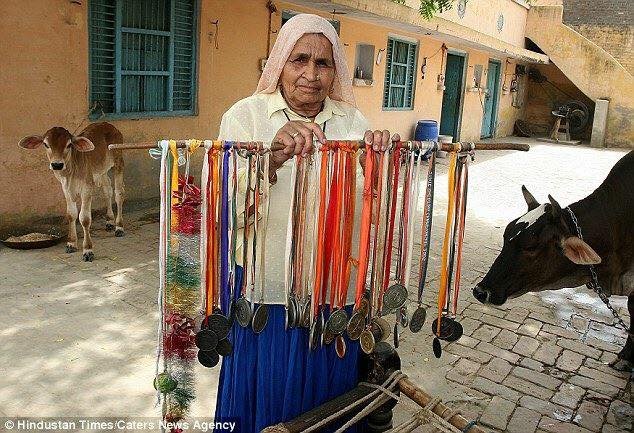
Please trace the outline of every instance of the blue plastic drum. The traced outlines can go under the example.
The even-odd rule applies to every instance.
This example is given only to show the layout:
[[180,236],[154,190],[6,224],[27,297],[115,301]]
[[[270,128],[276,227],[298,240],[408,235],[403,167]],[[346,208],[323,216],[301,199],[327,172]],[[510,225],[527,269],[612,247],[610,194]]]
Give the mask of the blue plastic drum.
[[[438,122],[434,120],[419,120],[416,127],[414,136],[414,140],[419,141],[438,141],[439,130],[438,126]],[[427,152],[423,157],[426,161],[429,157],[431,152]]]

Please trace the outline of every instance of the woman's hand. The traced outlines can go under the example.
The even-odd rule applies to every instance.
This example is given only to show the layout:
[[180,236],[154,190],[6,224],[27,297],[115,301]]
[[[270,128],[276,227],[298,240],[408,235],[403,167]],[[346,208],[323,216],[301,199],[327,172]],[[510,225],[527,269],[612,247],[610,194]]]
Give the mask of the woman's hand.
[[[365,132],[364,138],[364,142],[368,145],[372,146],[373,150],[378,151],[386,151],[390,144],[390,133],[388,130],[378,131],[380,130],[372,131],[369,130]],[[365,161],[366,153],[363,151],[359,158],[360,165],[365,171]],[[401,141],[400,135],[396,133],[392,136],[391,141]],[[375,167],[375,173],[373,173],[373,177],[378,176],[378,167]]]
[[324,133],[318,124],[299,121],[290,121],[280,128],[273,139],[273,143],[278,143],[285,146],[282,150],[273,151],[271,155],[269,175],[270,180],[274,183],[276,179],[275,171],[282,166],[284,162],[296,155],[300,155],[305,156],[314,152],[313,137],[323,144],[327,141]]

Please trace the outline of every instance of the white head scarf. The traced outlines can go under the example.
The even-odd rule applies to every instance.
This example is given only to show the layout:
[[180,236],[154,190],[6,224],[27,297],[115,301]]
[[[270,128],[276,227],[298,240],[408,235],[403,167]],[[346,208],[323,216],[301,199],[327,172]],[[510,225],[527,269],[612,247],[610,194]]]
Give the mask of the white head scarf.
[[319,16],[311,14],[298,14],[287,21],[281,28],[260,79],[255,93],[272,93],[276,91],[282,70],[298,39],[305,34],[316,33],[321,33],[331,41],[335,66],[335,75],[332,89],[329,95],[332,100],[343,101],[356,106],[353,93],[352,85],[342,45],[336,31],[330,22]]

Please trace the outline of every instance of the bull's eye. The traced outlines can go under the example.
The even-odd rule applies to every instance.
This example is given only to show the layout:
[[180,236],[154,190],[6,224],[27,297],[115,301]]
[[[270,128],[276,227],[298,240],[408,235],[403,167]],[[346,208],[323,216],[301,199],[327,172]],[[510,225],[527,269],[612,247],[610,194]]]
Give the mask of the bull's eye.
[[47,148],[48,150],[49,146],[46,142],[43,142],[43,143],[46,149]]

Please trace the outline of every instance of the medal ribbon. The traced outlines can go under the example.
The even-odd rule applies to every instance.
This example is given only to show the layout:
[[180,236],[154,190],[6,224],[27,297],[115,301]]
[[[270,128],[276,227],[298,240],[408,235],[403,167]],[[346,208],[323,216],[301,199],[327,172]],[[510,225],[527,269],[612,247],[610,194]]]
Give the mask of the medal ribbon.
[[345,174],[343,182],[345,186],[343,201],[344,208],[343,213],[342,254],[342,267],[340,287],[342,288],[341,298],[339,304],[342,308],[346,303],[352,265],[353,261],[351,255],[352,241],[354,224],[356,193],[356,151],[348,145],[343,148],[345,157]]
[[366,152],[364,172],[364,182],[362,198],[363,198],[360,228],[359,253],[359,262],[356,282],[355,305],[355,309],[359,308],[364,292],[368,268],[370,236],[372,213],[373,191],[373,185],[374,179],[372,178],[374,167],[375,152],[370,145],[366,145]]
[[419,273],[420,277],[418,291],[418,304],[422,304],[422,297],[425,285],[426,276],[428,267],[433,215],[434,188],[436,157],[436,152],[432,151],[429,161],[427,179],[423,217],[423,225],[421,246],[422,248],[420,262]]
[[229,305],[231,298],[230,294],[229,273],[230,273],[229,266],[229,182],[230,160],[231,143],[225,143],[223,150],[221,179],[221,201],[220,224],[220,284],[222,295],[221,306],[222,310],[225,314],[229,314]]
[[461,264],[466,218],[466,210],[468,187],[468,156],[465,155],[463,165],[460,181],[461,185],[461,193],[459,197],[459,204],[457,207],[459,210],[459,216],[457,220],[457,244],[456,265],[454,287],[454,296],[452,312],[455,318],[457,310],[457,305],[460,286],[461,272]]
[[448,177],[448,207],[447,214],[441,258],[441,267],[440,284],[438,296],[438,306],[437,333],[440,334],[440,327],[441,317],[447,301],[448,281],[448,265],[449,245],[453,222],[453,218],[455,206],[455,197],[454,193],[455,187],[455,177],[457,161],[457,152],[452,152],[450,157]]
[[[383,291],[384,293],[389,284],[394,235],[394,231],[398,193],[400,169],[401,148],[396,146],[392,154],[392,165],[393,169],[391,185],[391,197],[389,213],[388,238],[386,245],[386,257],[384,265],[385,267],[384,272]],[[382,308],[383,297],[381,295],[379,302],[379,309]]]
[[324,265],[324,236],[325,232],[326,216],[328,168],[328,147],[323,145],[320,149],[321,155],[321,163],[319,181],[319,208],[317,228],[315,267],[315,277],[313,293],[313,317],[317,316],[320,302],[323,303],[322,298],[323,273]]

